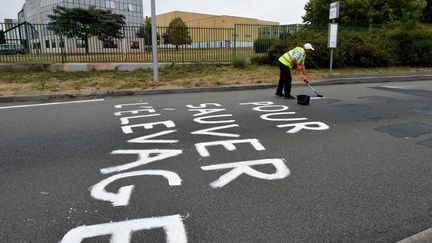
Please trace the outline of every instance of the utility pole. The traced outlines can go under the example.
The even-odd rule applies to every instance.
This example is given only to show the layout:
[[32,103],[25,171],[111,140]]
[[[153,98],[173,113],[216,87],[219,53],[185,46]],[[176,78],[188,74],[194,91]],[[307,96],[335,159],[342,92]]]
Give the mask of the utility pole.
[[151,14],[152,22],[151,20],[152,25],[151,30],[152,28],[152,43],[153,63],[153,78],[154,82],[159,82],[159,77],[158,58],[158,50],[157,45],[158,45],[157,41],[156,14],[155,0],[151,0]]

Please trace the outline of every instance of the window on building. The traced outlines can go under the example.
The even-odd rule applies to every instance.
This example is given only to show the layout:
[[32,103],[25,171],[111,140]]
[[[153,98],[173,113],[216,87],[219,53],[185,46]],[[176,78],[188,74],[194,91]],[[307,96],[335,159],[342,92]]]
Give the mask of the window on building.
[[77,48],[85,48],[85,41],[82,39],[76,39],[76,44]]
[[115,9],[115,2],[113,1],[111,1],[110,4],[111,9]]
[[130,48],[133,49],[139,49],[140,47],[139,46],[139,42],[137,41],[131,41],[131,43]]
[[117,46],[117,41],[109,40],[105,40],[107,41],[103,41],[103,48],[108,49],[117,49],[118,45]]
[[46,48],[50,48],[50,41],[48,40],[45,41]]
[[41,43],[40,42],[37,42],[33,43],[33,49],[41,49]]
[[57,48],[57,45],[55,40],[51,40],[51,47],[53,48]]
[[136,10],[135,9],[134,5],[130,4],[129,3],[128,7],[129,5],[128,10],[132,12]]
[[65,44],[63,40],[60,40],[59,42],[59,46],[60,48],[64,48],[65,46]]

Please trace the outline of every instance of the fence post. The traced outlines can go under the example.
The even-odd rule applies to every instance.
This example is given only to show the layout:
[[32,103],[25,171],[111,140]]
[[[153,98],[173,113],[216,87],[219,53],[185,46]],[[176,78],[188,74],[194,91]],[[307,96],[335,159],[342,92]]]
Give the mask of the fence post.
[[236,44],[237,38],[236,39],[237,35],[237,24],[235,24],[234,27],[234,38],[233,53],[233,60],[235,60],[237,56],[236,55],[236,46],[237,42]]

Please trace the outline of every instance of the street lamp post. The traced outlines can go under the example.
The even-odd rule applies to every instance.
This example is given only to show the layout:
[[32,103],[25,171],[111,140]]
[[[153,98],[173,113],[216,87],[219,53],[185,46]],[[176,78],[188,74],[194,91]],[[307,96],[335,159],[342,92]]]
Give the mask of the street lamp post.
[[157,45],[158,45],[157,41],[157,37],[156,20],[155,0],[151,0],[151,14],[152,22],[151,20],[152,26],[152,43],[153,63],[153,79],[155,82],[159,82],[159,78],[158,61],[158,55],[157,50],[158,52]]

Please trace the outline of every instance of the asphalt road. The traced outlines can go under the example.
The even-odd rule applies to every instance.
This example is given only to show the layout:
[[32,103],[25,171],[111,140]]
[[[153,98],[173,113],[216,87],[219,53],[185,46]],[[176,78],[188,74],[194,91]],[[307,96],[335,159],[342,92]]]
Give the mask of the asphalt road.
[[[40,106],[36,103],[0,103],[0,242],[82,242],[107,242],[112,238],[113,242],[200,242],[395,242],[432,227],[432,87],[430,81],[415,82],[322,86],[316,87],[327,98],[310,100],[310,106],[300,106],[294,101],[276,97],[273,90],[235,91],[120,97],[81,103],[64,103]],[[312,94],[309,89],[303,87],[292,90],[296,94]]]

